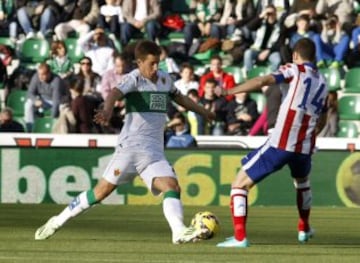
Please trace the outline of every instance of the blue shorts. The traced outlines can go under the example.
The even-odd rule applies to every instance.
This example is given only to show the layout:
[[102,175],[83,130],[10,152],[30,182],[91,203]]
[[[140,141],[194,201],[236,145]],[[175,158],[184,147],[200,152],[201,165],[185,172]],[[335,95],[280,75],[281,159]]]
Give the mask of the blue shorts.
[[242,168],[246,171],[249,177],[256,183],[260,182],[262,180],[272,173],[282,168],[286,165],[288,165],[290,169],[292,178],[303,178],[309,175],[311,168],[311,154],[305,154],[290,152],[282,150],[272,147],[266,142],[264,145],[255,150],[251,152],[241,160],[243,166]]

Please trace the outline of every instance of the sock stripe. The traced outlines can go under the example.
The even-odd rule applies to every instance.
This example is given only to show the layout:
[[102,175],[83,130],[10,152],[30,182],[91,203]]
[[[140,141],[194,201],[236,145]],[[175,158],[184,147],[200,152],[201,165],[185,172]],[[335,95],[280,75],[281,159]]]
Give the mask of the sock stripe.
[[164,197],[164,199],[167,198],[173,198],[180,199],[180,192],[174,191],[175,190],[172,190],[165,192]]
[[232,188],[231,191],[231,195],[239,195],[246,196],[248,195],[248,191],[244,189],[238,188]]
[[92,205],[98,203],[98,202],[95,197],[95,195],[93,191],[94,190],[88,190],[86,193],[87,198],[89,205]]

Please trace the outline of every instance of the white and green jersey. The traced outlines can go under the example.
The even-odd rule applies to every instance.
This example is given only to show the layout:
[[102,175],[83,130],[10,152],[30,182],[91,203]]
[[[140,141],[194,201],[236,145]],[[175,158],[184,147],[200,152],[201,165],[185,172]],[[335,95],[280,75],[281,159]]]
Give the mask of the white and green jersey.
[[118,144],[123,148],[134,147],[138,150],[163,151],[164,147],[164,129],[167,119],[167,106],[170,98],[179,92],[174,86],[169,74],[159,70],[157,74],[159,79],[156,84],[145,78],[141,74],[137,68],[126,75],[116,87],[124,94],[126,101],[126,113],[124,125],[118,138]]

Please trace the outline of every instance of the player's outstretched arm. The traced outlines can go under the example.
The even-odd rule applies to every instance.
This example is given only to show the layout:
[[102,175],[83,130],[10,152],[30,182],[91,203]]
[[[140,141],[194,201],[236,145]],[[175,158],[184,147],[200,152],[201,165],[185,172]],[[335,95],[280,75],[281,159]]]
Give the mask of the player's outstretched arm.
[[107,97],[104,103],[104,108],[100,110],[97,111],[94,117],[94,121],[99,124],[102,125],[107,126],[112,115],[113,109],[114,106],[116,101],[122,99],[123,97],[123,93],[119,90],[117,88],[113,88],[110,93]]
[[186,96],[183,95],[179,93],[175,95],[175,96],[173,99],[176,103],[182,106],[188,110],[191,111],[195,112],[201,115],[208,121],[213,121],[215,118],[216,117],[214,113],[205,109],[205,108],[197,104],[190,99]]
[[271,85],[276,83],[276,80],[274,76],[270,74],[271,75],[262,76],[251,79],[242,84],[238,85],[231,89],[221,89],[221,94],[224,96],[233,95],[239,93],[245,92],[249,92],[259,90],[264,86]]

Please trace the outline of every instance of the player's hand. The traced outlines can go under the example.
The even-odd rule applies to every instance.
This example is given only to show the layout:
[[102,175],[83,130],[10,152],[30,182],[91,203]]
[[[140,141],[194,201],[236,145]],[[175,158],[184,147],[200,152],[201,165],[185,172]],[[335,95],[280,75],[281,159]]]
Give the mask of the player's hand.
[[94,117],[94,122],[103,126],[108,126],[109,124],[110,119],[112,114],[112,112],[108,112],[104,110],[96,110],[96,113]]

